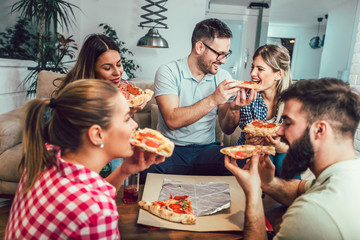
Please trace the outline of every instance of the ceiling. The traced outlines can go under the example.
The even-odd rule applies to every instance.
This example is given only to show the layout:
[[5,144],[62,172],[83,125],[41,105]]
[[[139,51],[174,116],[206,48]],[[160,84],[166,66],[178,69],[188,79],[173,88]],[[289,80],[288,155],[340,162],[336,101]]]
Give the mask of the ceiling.
[[248,0],[210,0],[210,3],[219,4],[229,5],[244,6],[248,6],[252,2],[264,2],[270,4],[269,21],[272,23],[278,23],[311,24],[318,25],[317,18],[320,17],[324,18],[326,14],[337,6],[351,0],[285,0],[263,0],[265,1],[257,0],[252,1]]

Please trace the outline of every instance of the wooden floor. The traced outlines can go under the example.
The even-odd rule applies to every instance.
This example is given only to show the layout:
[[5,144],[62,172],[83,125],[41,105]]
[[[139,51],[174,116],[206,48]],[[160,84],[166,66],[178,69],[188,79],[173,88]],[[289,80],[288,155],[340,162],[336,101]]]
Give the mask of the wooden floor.
[[5,198],[0,198],[0,239],[4,239],[5,231],[8,220],[8,216],[9,217],[12,200],[13,199]]

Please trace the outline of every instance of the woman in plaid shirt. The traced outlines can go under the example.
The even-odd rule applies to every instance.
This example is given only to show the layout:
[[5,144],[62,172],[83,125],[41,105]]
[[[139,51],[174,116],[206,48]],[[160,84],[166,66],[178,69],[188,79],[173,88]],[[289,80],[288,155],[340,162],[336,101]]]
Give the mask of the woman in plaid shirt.
[[[250,73],[253,81],[261,85],[259,93],[254,90],[248,91],[242,89],[238,92],[237,96],[233,102],[228,104],[228,107],[219,113],[220,124],[225,134],[232,134],[238,125],[242,129],[254,119],[264,120],[270,122],[282,123],[283,103],[279,104],[278,97],[281,92],[289,87],[292,83],[292,79],[290,71],[290,58],[288,50],[284,47],[280,45],[271,44],[259,47],[255,52],[253,58],[252,69]],[[277,168],[277,173],[279,176],[280,167],[288,149],[287,143],[283,142],[280,137],[273,138],[269,136],[265,138],[253,136],[242,132],[240,137],[237,142],[237,145],[249,144],[264,145],[274,145],[277,153],[275,157],[270,156]],[[252,101],[254,93],[256,96],[256,100]]]
[[[132,132],[137,126],[130,114],[130,110],[124,97],[111,82],[92,79],[76,81],[67,85],[58,95],[55,99],[38,98],[27,103],[23,136],[23,156],[19,168],[23,173],[12,206],[5,234],[6,239],[119,239],[118,222],[119,217],[115,200],[117,191],[126,177],[147,168],[154,163],[164,162],[164,157],[158,157],[155,153],[143,152],[138,147],[133,149],[129,142]],[[113,159],[121,157],[126,159],[106,180],[99,176],[100,170]],[[43,117],[47,107],[51,107],[51,115],[46,123]]]

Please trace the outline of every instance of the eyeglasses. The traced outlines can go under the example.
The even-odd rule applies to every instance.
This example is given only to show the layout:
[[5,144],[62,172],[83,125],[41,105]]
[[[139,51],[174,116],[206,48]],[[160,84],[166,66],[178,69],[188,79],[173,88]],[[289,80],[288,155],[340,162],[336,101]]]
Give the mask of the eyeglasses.
[[206,47],[210,50],[216,54],[217,54],[217,56],[216,60],[220,61],[221,60],[225,58],[228,58],[232,53],[231,49],[230,51],[229,49],[229,52],[228,52],[224,54],[225,53],[220,53],[215,50],[203,42],[201,41],[204,45]]

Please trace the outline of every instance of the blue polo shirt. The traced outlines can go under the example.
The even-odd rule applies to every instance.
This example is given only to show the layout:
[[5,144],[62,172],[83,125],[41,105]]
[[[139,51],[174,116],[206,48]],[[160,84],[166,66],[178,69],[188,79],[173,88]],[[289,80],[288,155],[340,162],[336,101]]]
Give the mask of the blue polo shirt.
[[[154,86],[155,92],[155,97],[163,95],[175,95],[179,96],[179,106],[182,107],[190,106],[207,97],[213,93],[217,87],[223,80],[232,78],[228,72],[220,68],[218,68],[217,74],[207,74],[199,83],[191,74],[187,61],[187,57],[177,60],[161,66],[156,73]],[[193,124],[174,130],[170,130],[167,126],[160,111],[157,128],[162,134],[172,140],[177,145],[183,146],[195,144],[202,145],[213,143],[215,140],[215,126],[217,114],[217,107]]]

